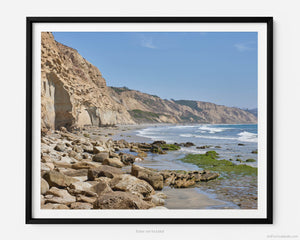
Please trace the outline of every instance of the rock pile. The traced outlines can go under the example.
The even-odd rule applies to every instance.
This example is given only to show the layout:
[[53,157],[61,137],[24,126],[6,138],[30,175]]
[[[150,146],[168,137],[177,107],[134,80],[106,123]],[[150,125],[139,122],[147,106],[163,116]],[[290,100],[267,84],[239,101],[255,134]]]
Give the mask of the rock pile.
[[[218,177],[218,174],[205,171],[183,172],[164,170],[166,171],[158,171],[141,167],[133,163],[143,159],[148,154],[145,152],[154,152],[161,153],[167,150],[174,150],[172,146],[168,145],[163,141],[150,144],[142,143],[129,143],[123,140],[115,141],[111,140],[103,141],[97,141],[87,137],[80,137],[72,133],[67,132],[65,128],[60,131],[43,131],[41,142],[41,209],[147,209],[164,205],[164,199],[167,197],[161,192],[156,192],[165,186],[169,186],[179,188],[191,186],[200,181],[207,181]],[[119,152],[120,150],[126,148],[137,153],[137,155]],[[132,172],[128,173],[122,168],[130,164]],[[152,149],[162,149],[157,152]]]

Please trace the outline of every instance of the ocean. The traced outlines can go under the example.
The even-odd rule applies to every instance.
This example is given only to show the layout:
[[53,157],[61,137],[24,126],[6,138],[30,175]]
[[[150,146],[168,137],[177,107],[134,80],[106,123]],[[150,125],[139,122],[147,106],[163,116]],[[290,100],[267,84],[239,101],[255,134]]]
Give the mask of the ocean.
[[[214,150],[220,154],[220,158],[235,161],[236,159],[240,159],[244,161],[248,159],[255,159],[256,162],[250,163],[246,163],[253,166],[257,166],[257,154],[251,152],[257,150],[258,139],[257,124],[221,124],[217,125],[209,124],[199,124],[195,125],[172,125],[164,126],[158,125],[135,131],[135,135],[147,138],[152,141],[159,140],[163,140],[169,143],[178,143],[191,142],[196,145],[188,148],[182,147],[180,151],[182,153],[191,153],[195,154],[200,153],[204,153],[210,150]],[[203,149],[196,149],[202,146],[209,146],[209,148]]]

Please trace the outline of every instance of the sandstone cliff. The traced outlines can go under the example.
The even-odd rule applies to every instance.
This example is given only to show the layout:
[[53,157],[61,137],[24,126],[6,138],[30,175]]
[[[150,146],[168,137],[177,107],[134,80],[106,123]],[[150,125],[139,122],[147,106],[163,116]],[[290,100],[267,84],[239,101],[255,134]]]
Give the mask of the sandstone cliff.
[[134,122],[125,107],[113,100],[108,93],[106,82],[98,69],[82,57],[76,50],[56,42],[52,34],[44,31],[41,35],[41,109],[42,127],[56,129],[64,126],[68,128],[86,125],[94,125],[98,126],[110,124],[130,124]]
[[99,70],[80,55],[76,50],[59,43],[55,41],[52,33],[46,32],[41,33],[41,121],[42,127],[53,129],[58,129],[63,126],[68,128],[79,127],[86,125],[90,125],[99,126],[117,124],[152,123],[159,122],[166,123],[256,123],[257,119],[253,114],[237,108],[231,108],[206,102],[165,100],[155,96],[124,88],[119,88],[107,87],[106,82]]
[[147,122],[176,123],[206,123],[219,124],[256,123],[257,119],[253,114],[238,108],[233,108],[206,102],[183,100],[165,100],[153,95],[146,94],[144,93],[126,88],[119,88],[111,87],[110,92],[113,99],[123,105],[128,111],[136,122],[140,123]]

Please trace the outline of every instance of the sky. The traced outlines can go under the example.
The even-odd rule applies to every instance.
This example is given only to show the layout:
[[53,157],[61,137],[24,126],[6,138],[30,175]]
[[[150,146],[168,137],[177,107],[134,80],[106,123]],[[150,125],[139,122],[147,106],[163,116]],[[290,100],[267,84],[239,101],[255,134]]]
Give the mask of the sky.
[[257,32],[53,32],[55,40],[75,49],[87,60],[98,68],[106,80],[108,86],[123,87],[123,86],[146,93],[156,95],[164,99],[187,100],[193,100],[204,101],[232,107],[249,108],[257,108]]

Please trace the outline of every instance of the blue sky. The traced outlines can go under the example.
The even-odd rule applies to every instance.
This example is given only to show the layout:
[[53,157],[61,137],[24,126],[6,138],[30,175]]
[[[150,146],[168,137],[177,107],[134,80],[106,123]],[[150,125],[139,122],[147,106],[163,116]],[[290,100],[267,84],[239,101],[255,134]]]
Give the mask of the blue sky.
[[245,108],[257,108],[257,32],[251,32],[123,32],[53,32],[54,36],[57,41],[76,49],[86,59],[94,65],[98,67],[106,81],[108,86],[124,86],[147,93],[156,95],[165,99],[181,99],[205,101],[223,105]]

